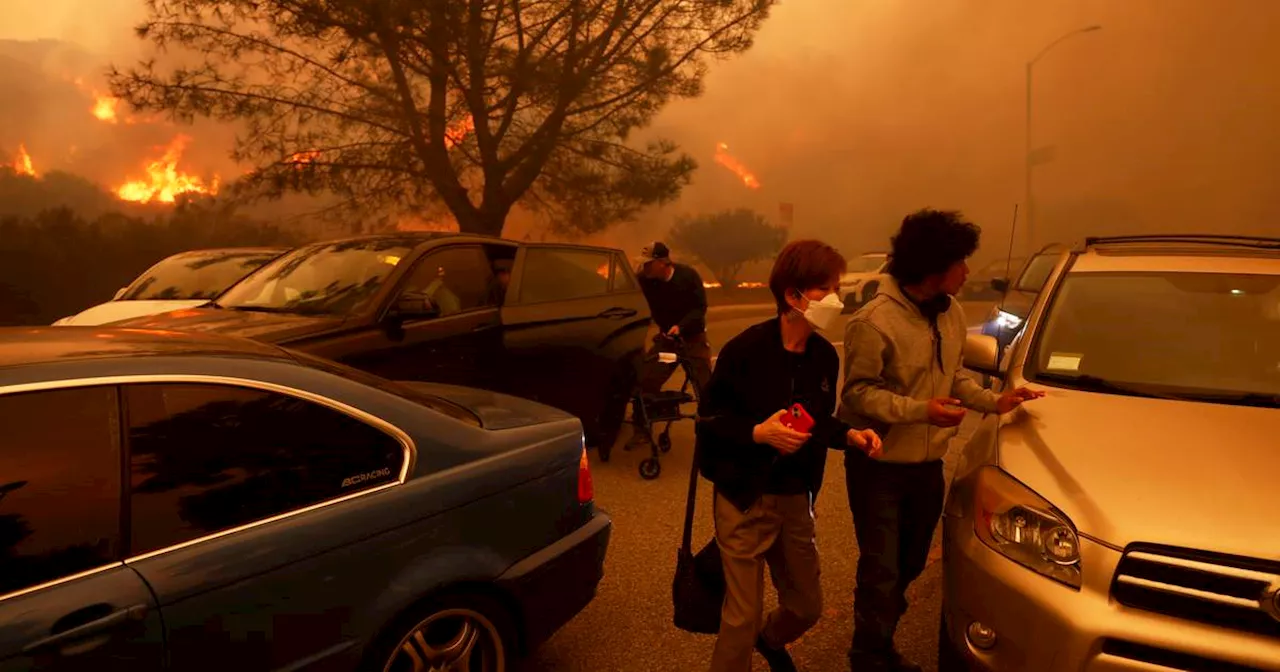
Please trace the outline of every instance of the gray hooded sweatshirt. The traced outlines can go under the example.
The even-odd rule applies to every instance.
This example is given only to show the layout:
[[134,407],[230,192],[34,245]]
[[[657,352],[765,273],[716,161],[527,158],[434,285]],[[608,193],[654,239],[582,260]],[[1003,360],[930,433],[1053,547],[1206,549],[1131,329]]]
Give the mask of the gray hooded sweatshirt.
[[937,316],[937,330],[941,337],[941,348],[928,318],[915,303],[905,296],[896,282],[887,278],[877,295],[855,314],[847,325],[844,343],[844,381],[838,418],[855,427],[876,429],[883,439],[882,462],[916,463],[942,459],[959,427],[943,428],[928,424],[928,400],[940,397],[955,397],[967,408],[986,413],[997,412],[998,395],[981,387],[976,381],[960,373],[967,323],[960,303],[952,298],[949,308]]

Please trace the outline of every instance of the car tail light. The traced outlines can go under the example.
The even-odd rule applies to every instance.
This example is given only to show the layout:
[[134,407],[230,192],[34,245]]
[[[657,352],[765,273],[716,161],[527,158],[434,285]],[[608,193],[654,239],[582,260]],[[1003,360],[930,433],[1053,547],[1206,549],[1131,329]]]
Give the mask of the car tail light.
[[578,500],[580,504],[586,504],[592,502],[594,498],[594,490],[593,481],[589,465],[588,457],[586,448],[584,447],[580,460],[578,474]]

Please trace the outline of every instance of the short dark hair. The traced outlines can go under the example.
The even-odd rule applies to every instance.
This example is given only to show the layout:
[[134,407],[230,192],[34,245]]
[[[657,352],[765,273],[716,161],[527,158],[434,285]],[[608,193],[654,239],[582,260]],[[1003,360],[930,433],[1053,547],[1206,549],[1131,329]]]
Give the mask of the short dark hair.
[[776,258],[769,279],[769,287],[775,299],[780,315],[791,309],[786,299],[786,293],[792,289],[802,292],[821,286],[828,281],[844,273],[847,268],[847,261],[834,247],[817,240],[797,240],[786,245]]
[[960,212],[923,209],[905,216],[897,234],[892,237],[887,272],[901,285],[907,286],[920,283],[930,276],[945,272],[953,265],[970,257],[978,249],[981,231],[979,226],[964,219]]

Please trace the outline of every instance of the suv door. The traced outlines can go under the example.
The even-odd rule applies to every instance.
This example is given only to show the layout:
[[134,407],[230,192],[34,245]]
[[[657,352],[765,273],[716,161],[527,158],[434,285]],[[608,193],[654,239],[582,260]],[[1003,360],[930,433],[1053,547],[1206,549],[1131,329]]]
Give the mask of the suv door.
[[515,267],[515,278],[502,317],[510,383],[515,393],[578,415],[583,421],[589,441],[598,438],[605,410],[615,407],[620,395],[624,406],[634,380],[635,359],[643,349],[650,318],[649,310],[638,284],[621,254],[607,249],[569,246],[531,245],[521,251]]
[[125,549],[121,532],[121,459],[117,389],[113,386],[0,394],[0,671],[39,670],[125,670],[144,672],[163,669],[165,656],[163,630],[154,596],[139,576],[121,562]]
[[[497,281],[489,251],[481,244],[450,244],[427,251],[407,273],[397,290],[392,293],[377,322],[368,328],[312,349],[314,353],[393,380],[429,381],[492,389],[498,384],[496,377],[501,365],[502,345],[499,311],[501,296],[493,290]],[[399,298],[413,293],[429,300],[433,314],[398,317],[395,312]]]

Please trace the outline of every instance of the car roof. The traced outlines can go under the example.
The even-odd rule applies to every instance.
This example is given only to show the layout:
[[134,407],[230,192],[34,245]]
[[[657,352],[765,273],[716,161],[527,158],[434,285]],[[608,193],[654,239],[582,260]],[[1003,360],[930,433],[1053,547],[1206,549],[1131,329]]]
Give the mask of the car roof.
[[1154,234],[1153,235],[1088,238],[1076,250],[1078,257],[1072,268],[1072,272],[1137,271],[1176,271],[1275,275],[1280,274],[1280,238],[1191,234],[1184,235]]
[[156,355],[175,356],[227,356],[288,361],[294,361],[287,352],[277,347],[251,340],[211,335],[161,330],[97,327],[65,327],[37,326],[0,328],[0,368],[101,359]]
[[173,254],[166,258],[172,258],[190,255],[197,255],[221,253],[232,253],[236,252],[243,253],[280,254],[294,248],[287,246],[260,246],[258,247],[236,247],[214,248],[206,248],[186,251]]
[[623,252],[620,248],[568,242],[542,242],[522,241],[488,235],[453,232],[416,231],[371,234],[321,241],[310,245],[328,245],[365,242],[380,242],[414,248],[424,244],[444,240],[454,240],[462,242],[476,242],[495,243],[528,248],[572,248],[596,251]]

